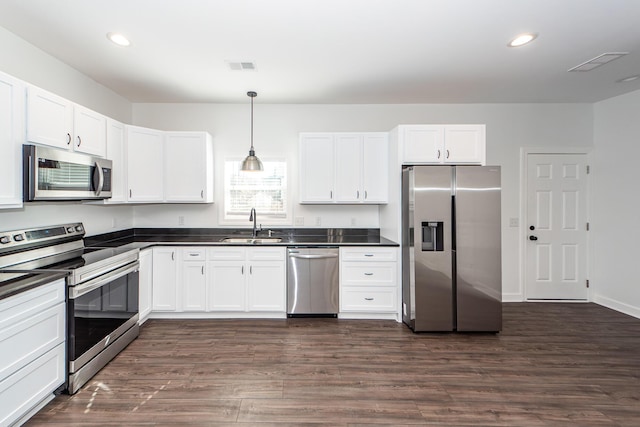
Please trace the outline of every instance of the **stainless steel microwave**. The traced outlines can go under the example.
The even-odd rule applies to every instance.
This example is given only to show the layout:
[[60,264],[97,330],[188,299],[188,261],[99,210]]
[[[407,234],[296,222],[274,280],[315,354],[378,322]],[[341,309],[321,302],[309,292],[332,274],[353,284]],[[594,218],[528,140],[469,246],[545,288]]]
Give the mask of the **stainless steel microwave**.
[[65,200],[93,200],[110,198],[112,194],[112,161],[76,152],[71,152],[53,148],[31,145],[23,145],[23,201]]

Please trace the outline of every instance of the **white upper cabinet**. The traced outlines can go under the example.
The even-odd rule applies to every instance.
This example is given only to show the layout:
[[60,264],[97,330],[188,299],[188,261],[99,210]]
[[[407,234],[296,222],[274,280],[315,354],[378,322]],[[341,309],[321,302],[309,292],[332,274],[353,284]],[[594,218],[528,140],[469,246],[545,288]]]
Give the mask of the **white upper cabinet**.
[[334,172],[335,168],[334,163],[334,153],[333,134],[325,133],[306,133],[300,135],[299,155],[300,191],[300,198],[302,203],[330,203],[334,201]]
[[400,125],[397,129],[401,152],[402,164],[485,164],[485,153],[486,149],[485,134],[485,125]]
[[47,145],[76,151],[102,157],[106,155],[106,117],[102,115],[49,92],[34,86],[27,86],[27,140],[34,143]]
[[301,203],[384,204],[388,199],[388,133],[301,133],[300,138],[300,171]]
[[164,197],[163,184],[164,180],[163,171],[164,160],[163,147],[163,132],[151,129],[126,125],[126,132],[127,186],[128,184],[127,197],[128,202],[162,202]]
[[112,161],[112,197],[109,199],[105,199],[104,203],[122,203],[127,201],[127,186],[125,134],[125,125],[113,119],[108,119],[106,132],[107,136],[106,157]]
[[212,203],[214,194],[213,169],[213,149],[211,135],[205,132],[166,132],[164,142],[164,193],[166,202],[187,203]]
[[24,136],[24,111],[25,85],[19,80],[0,72],[0,159],[3,159],[3,164],[0,170],[0,208],[17,208],[22,206],[22,144]]

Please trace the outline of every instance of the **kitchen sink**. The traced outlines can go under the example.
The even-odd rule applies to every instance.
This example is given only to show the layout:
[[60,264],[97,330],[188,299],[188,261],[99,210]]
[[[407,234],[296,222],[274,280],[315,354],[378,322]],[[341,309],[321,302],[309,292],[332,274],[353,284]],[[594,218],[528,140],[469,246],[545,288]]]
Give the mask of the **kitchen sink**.
[[249,237],[228,237],[220,240],[221,242],[228,243],[238,243],[253,244],[274,243],[278,243],[282,241],[282,239],[278,237],[267,237],[263,238],[255,237],[257,238]]

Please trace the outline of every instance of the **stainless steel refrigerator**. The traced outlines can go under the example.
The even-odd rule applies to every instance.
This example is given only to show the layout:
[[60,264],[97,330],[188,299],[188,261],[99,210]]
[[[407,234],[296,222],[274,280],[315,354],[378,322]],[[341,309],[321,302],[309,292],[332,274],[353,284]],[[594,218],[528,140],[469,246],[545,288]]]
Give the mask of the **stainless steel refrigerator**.
[[501,282],[501,231],[500,195],[501,191],[500,168],[495,166],[405,166],[402,173],[403,283],[403,320],[414,332],[439,331],[474,331],[497,332],[502,329]]

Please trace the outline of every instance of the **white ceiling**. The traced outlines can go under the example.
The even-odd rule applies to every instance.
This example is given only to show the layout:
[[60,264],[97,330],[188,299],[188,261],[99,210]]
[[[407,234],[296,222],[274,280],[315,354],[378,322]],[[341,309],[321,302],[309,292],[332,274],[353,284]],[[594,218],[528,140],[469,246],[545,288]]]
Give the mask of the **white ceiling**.
[[[0,25],[133,102],[184,102],[247,103],[247,90],[258,91],[257,103],[484,103],[593,102],[640,89],[640,80],[620,84],[615,81],[640,73],[640,0],[54,0],[0,0]],[[624,57],[589,72],[570,72],[566,70],[605,52],[630,52]],[[540,34],[532,44],[517,48],[506,47],[509,40],[523,31]],[[123,32],[133,42],[129,48],[118,47],[106,39],[107,31]],[[230,71],[225,61],[255,61],[258,71]]]

